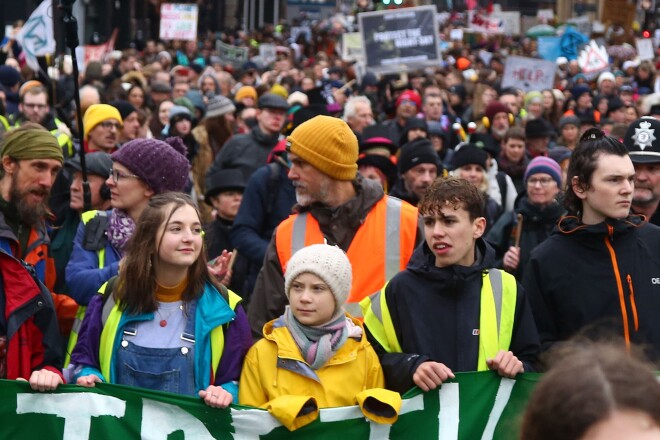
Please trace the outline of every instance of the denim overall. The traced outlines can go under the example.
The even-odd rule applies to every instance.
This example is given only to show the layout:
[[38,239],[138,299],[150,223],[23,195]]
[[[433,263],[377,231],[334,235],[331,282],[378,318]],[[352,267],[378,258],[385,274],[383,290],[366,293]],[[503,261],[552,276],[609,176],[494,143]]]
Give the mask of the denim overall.
[[126,340],[125,335],[135,336],[137,332],[136,327],[125,327],[123,332],[124,336],[116,355],[115,368],[116,383],[126,385],[174,393],[182,395],[197,396],[194,380],[194,363],[195,321],[196,301],[192,301],[189,305],[189,311],[184,332],[181,336],[182,341],[189,342],[186,347],[184,342],[180,348],[153,348],[140,346]]

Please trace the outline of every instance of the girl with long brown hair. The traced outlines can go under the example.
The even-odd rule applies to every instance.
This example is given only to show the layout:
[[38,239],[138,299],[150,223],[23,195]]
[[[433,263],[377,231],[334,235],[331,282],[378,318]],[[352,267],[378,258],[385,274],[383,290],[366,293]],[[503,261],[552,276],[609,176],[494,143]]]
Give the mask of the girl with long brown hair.
[[226,407],[237,399],[239,377],[243,359],[252,342],[248,323],[238,296],[221,285],[208,271],[200,216],[192,199],[183,193],[166,193],[152,198],[142,214],[130,242],[118,276],[102,287],[105,292],[90,301],[72,361],[75,366],[74,378],[79,386],[92,387],[98,382],[108,382],[188,395],[198,395],[211,407]]

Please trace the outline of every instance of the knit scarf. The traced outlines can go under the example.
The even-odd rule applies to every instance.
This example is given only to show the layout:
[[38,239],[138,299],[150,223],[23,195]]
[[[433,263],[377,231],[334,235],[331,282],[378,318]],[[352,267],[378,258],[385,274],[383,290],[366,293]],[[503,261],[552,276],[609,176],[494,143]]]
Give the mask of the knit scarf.
[[341,348],[348,338],[348,334],[347,319],[343,312],[340,313],[329,322],[320,326],[307,326],[300,323],[294,316],[289,306],[286,306],[285,312],[283,316],[285,325],[291,334],[294,340],[298,346],[306,362],[315,370],[320,368]]
[[132,218],[123,210],[117,209],[116,208],[111,211],[108,228],[108,239],[111,245],[123,255],[123,251],[127,241],[131,238],[136,226]]
[[525,158],[517,163],[511,162],[504,154],[500,154],[499,159],[497,162],[499,170],[514,178],[517,177],[522,177],[529,162],[529,160]]

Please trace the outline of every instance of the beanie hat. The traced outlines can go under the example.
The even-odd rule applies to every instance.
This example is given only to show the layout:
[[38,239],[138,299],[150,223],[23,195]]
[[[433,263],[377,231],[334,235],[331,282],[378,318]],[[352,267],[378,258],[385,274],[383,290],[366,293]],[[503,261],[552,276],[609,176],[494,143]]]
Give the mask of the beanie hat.
[[232,101],[226,97],[221,95],[216,95],[209,100],[207,107],[206,116],[208,118],[221,116],[229,113],[233,113],[236,109],[236,108]]
[[606,72],[601,73],[598,78],[597,81],[597,86],[600,87],[601,83],[606,80],[610,81],[615,82],[615,78],[614,74],[608,71],[604,71]]
[[573,125],[579,128],[581,124],[580,120],[577,116],[571,115],[567,116],[563,116],[559,121],[559,129],[562,130],[567,125]]
[[170,109],[169,114],[169,118],[171,124],[173,120],[173,119],[177,117],[184,117],[190,120],[192,120],[192,115],[189,109],[183,106],[178,105],[175,105]]
[[157,194],[172,191],[178,192],[183,190],[188,180],[190,166],[186,156],[187,150],[181,139],[177,137],[171,137],[162,141],[154,139],[136,139],[128,142],[112,154],[112,160],[125,166],[142,180]]
[[[56,139],[52,134],[40,125],[33,123],[25,123],[20,127],[6,133],[0,144],[0,158],[6,156],[16,160],[53,159],[63,163],[63,152]],[[4,174],[3,169],[0,167],[0,176]]]
[[193,115],[195,111],[195,107],[193,103],[190,99],[185,96],[184,97],[180,97],[173,100],[174,104],[177,106],[185,107],[189,112],[191,116]]
[[499,113],[504,113],[508,114],[510,112],[509,108],[505,106],[505,105],[498,101],[494,101],[489,104],[486,108],[485,112],[485,116],[492,122],[494,117]]
[[418,138],[402,146],[397,164],[401,175],[419,164],[428,163],[438,166],[439,160],[436,152],[433,147],[432,142],[425,138]]
[[586,93],[592,94],[591,93],[591,89],[586,85],[581,84],[576,86],[571,90],[571,93],[575,99],[577,99],[582,95]]
[[533,174],[544,173],[550,175],[557,184],[560,189],[561,187],[561,177],[562,173],[559,164],[554,160],[550,158],[542,156],[540,156],[531,160],[526,169],[524,175],[524,181],[526,185],[528,180]]
[[84,139],[86,140],[90,131],[100,123],[109,119],[114,119],[118,120],[120,124],[123,124],[123,119],[118,109],[108,104],[92,104],[86,111],[83,118],[84,132]]
[[6,87],[10,88],[18,84],[21,80],[20,73],[16,69],[12,67],[7,65],[2,65],[4,66],[0,66],[0,84]]
[[357,174],[358,142],[355,135],[346,122],[340,119],[328,116],[321,115],[308,120],[297,127],[287,139],[287,150],[301,158],[323,173],[337,180],[353,180]]
[[27,92],[29,90],[33,88],[38,86],[42,86],[43,88],[43,84],[39,81],[35,80],[29,80],[22,84],[19,89],[19,97],[22,98]]
[[297,103],[302,105],[305,106],[309,105],[309,100],[308,96],[304,93],[299,91],[295,91],[289,95],[287,99],[287,103],[291,106]]
[[543,96],[541,92],[537,91],[530,91],[525,95],[524,100],[524,108],[528,107],[529,104],[534,103],[542,103],[543,101]]
[[285,293],[288,299],[291,285],[294,280],[300,275],[304,273],[310,273],[319,277],[327,284],[336,300],[336,309],[340,308],[346,301],[350,293],[352,286],[352,269],[350,261],[344,252],[338,247],[325,244],[316,244],[302,248],[291,257],[286,266],[284,277],[285,279]]
[[241,86],[237,91],[234,98],[235,101],[239,101],[242,99],[247,98],[251,98],[255,101],[257,101],[258,97],[257,92],[255,88],[251,86]]
[[111,101],[109,104],[114,107],[118,110],[121,116],[122,120],[129,116],[132,113],[137,111],[136,109],[130,102],[122,100],[117,100],[115,101]]
[[561,163],[565,160],[571,158],[572,151],[568,148],[564,146],[556,146],[550,149],[547,156],[551,158],[555,161],[561,166]]
[[272,93],[280,96],[284,98],[285,99],[287,99],[289,94],[286,88],[280,84],[275,84],[270,88],[270,93]]
[[421,109],[422,105],[422,101],[420,96],[417,92],[413,90],[408,89],[403,92],[399,96],[396,101],[396,107],[399,107],[402,101],[405,100],[413,101],[418,109]]
[[455,150],[455,153],[452,159],[452,165],[454,170],[466,165],[473,164],[481,166],[485,171],[489,153],[473,144],[468,143],[461,146]]
[[428,126],[427,122],[423,119],[415,117],[410,117],[412,118],[408,118],[404,126],[401,138],[399,140],[399,144],[402,145],[408,142],[408,132],[414,129],[420,129],[427,133],[428,133]]

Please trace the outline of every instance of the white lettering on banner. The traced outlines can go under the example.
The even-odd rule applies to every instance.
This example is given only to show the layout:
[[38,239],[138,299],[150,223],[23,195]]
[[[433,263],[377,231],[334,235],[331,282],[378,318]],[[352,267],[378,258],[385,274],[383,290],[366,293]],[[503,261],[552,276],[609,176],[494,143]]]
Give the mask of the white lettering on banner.
[[185,439],[204,440],[214,440],[214,438],[209,432],[200,420],[176,406],[154,401],[149,399],[143,399],[141,432],[142,438],[146,438],[144,433],[149,433],[149,438],[167,440],[168,435],[177,431],[182,431]]
[[492,440],[495,430],[503,411],[509,401],[512,391],[516,381],[508,378],[502,378],[496,395],[495,402],[489,416],[488,421],[482,436],[482,440]]
[[459,383],[444,383],[439,390],[440,410],[438,416],[439,428],[439,440],[454,440],[458,439],[459,427],[459,411],[460,407],[459,392]]
[[24,414],[33,413],[54,415],[65,419],[64,426],[63,438],[69,440],[83,439],[87,440],[90,435],[91,417],[110,416],[120,418],[124,416],[126,404],[123,400],[113,397],[89,393],[72,393],[68,394],[17,394],[16,414]]
[[235,433],[233,435],[235,440],[259,440],[261,435],[265,435],[277,428],[282,426],[280,422],[268,412],[264,410],[253,409],[247,410],[238,410],[231,408],[232,423],[235,429]]
[[659,283],[660,285],[660,278],[652,278],[651,280],[652,284],[658,285]]

